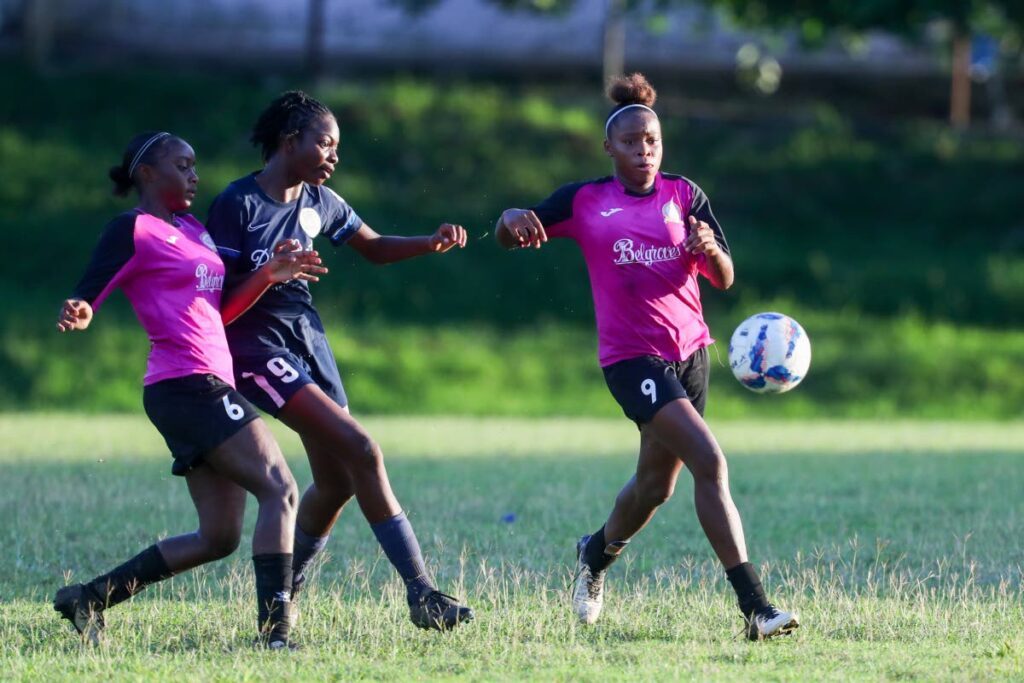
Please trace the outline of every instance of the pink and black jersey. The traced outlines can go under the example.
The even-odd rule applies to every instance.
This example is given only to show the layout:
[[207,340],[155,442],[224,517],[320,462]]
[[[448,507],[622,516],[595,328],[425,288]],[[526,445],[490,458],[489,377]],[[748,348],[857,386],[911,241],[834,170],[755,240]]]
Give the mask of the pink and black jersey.
[[121,287],[152,343],[143,385],[194,374],[211,374],[234,387],[232,360],[226,339],[220,309],[225,270],[212,239],[200,222],[190,215],[178,215],[176,226],[151,215],[135,210],[120,215],[108,224],[93,254],[86,272],[74,290],[73,297],[85,300],[97,309],[115,288]]
[[606,367],[620,361],[647,355],[678,362],[713,342],[703,318],[697,275],[706,272],[706,256],[691,256],[683,246],[688,233],[687,215],[709,223],[721,248],[728,253],[728,245],[703,191],[693,182],[681,176],[659,173],[651,192],[641,195],[629,192],[616,177],[565,185],[532,209],[541,221],[549,237],[575,239],[583,253],[590,277],[598,331],[600,365]]

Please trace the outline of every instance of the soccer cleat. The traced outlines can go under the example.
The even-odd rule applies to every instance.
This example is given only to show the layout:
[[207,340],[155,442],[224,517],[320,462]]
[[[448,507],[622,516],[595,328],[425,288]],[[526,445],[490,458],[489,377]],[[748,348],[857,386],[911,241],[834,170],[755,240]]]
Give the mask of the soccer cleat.
[[755,612],[749,617],[745,617],[748,639],[754,641],[764,640],[775,636],[791,634],[799,625],[798,618],[795,613],[785,612],[770,604],[766,607]]
[[53,605],[55,610],[64,618],[71,622],[84,641],[94,645],[99,645],[102,631],[106,627],[100,603],[91,596],[91,592],[84,584],[74,584],[60,589],[56,594]]
[[471,608],[459,604],[456,598],[434,590],[421,596],[416,603],[410,606],[410,619],[418,627],[422,629],[431,629],[442,631],[453,629],[463,623],[473,621],[474,613]]
[[598,619],[603,608],[605,571],[593,572],[585,559],[585,548],[591,536],[587,535],[582,537],[577,544],[577,563],[573,591],[573,608],[580,622],[584,624],[594,624]]
[[285,638],[261,635],[257,637],[253,644],[255,648],[271,651],[285,651],[292,652],[301,650],[303,648],[293,641],[286,637]]

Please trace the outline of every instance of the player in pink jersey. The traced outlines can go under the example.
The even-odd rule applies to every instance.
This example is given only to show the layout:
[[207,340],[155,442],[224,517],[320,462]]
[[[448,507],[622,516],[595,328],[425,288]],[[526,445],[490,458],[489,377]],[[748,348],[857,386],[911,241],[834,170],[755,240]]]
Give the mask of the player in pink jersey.
[[234,390],[233,368],[223,324],[244,313],[270,285],[295,278],[313,280],[326,271],[315,251],[297,251],[298,244],[280,243],[276,254],[245,287],[237,288],[222,300],[224,266],[207,231],[187,212],[195,195],[198,180],[193,149],[180,137],[163,132],[141,134],[131,141],[120,165],[110,169],[116,194],[124,196],[134,187],[140,196],[136,208],[115,218],[105,229],[86,272],[71,298],[65,301],[56,326],[62,331],[85,330],[102,301],[116,288],[122,288],[152,342],[142,396],[145,410],[173,453],[172,472],[185,478],[200,521],[196,532],[163,539],[111,571],[83,584],[68,585],[57,592],[53,607],[85,637],[96,643],[104,626],[103,611],[133,596],[149,584],[233,553],[240,540],[247,490],[257,496],[259,512],[252,542],[257,591],[259,643],[273,649],[288,647],[292,540],[298,488],[279,449],[254,407]]
[[659,118],[652,108],[657,94],[640,73],[613,81],[608,94],[615,104],[606,121],[604,147],[614,163],[614,176],[565,186],[532,209],[508,209],[499,219],[495,235],[504,248],[541,247],[549,237],[567,237],[579,243],[590,274],[598,331],[600,363],[612,394],[640,430],[641,443],[636,472],[617,497],[613,510],[601,530],[580,538],[573,604],[580,621],[593,624],[601,613],[606,570],[672,494],[683,464],[693,475],[697,516],[737,595],[749,638],[756,640],[791,632],[798,626],[796,615],[776,608],[767,600],[755,569],[748,561],[741,521],[731,497],[725,456],[703,419],[708,379],[707,346],[713,342],[702,316],[698,274],[722,290],[731,286],[734,275],[728,244],[704,194],[690,179],[661,172],[662,144]]

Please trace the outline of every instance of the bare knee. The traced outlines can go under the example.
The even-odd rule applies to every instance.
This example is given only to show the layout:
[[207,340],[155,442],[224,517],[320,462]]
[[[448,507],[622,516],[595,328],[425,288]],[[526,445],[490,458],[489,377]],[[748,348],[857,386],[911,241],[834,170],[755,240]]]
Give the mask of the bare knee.
[[236,526],[217,527],[213,529],[200,528],[199,537],[203,546],[203,552],[210,561],[227,557],[237,550],[240,543],[242,529],[240,525]]
[[288,513],[297,509],[299,493],[296,482],[283,458],[279,458],[268,464],[259,491],[254,492],[260,505],[269,504],[280,504]]
[[637,480],[635,494],[641,503],[646,507],[650,509],[656,508],[668,501],[673,496],[676,481],[674,476],[670,478],[662,477],[650,477]]
[[722,486],[728,483],[728,469],[724,453],[717,445],[710,445],[701,449],[689,458],[687,463],[696,483],[700,484]]
[[345,454],[345,460],[351,472],[358,475],[376,474],[383,466],[383,453],[381,448],[368,434],[350,434],[345,440],[344,446]]

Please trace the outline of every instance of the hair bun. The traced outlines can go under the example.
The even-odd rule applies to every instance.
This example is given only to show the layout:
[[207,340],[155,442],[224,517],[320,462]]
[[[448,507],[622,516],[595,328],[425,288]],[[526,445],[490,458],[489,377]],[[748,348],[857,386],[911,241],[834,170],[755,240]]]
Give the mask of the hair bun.
[[608,97],[618,106],[637,104],[652,107],[656,100],[658,94],[642,73],[634,73],[627,76],[622,76],[612,79],[607,90]]
[[133,183],[124,165],[118,165],[110,168],[108,173],[109,177],[114,184],[114,189],[113,191],[116,196],[127,196],[133,187]]

